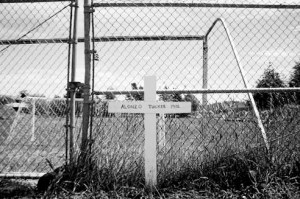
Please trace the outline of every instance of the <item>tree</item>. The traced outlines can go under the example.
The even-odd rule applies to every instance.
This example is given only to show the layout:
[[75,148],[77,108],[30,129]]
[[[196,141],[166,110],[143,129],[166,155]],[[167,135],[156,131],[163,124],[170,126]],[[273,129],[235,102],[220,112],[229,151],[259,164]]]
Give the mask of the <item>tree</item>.
[[25,97],[29,96],[29,92],[26,90],[21,90],[19,93],[21,98],[25,98]]
[[[196,111],[199,105],[199,101],[198,100],[194,95],[190,94],[183,96],[183,94],[178,92],[173,92],[175,93],[169,94],[166,93],[160,94],[159,98],[161,101],[170,102],[175,102],[190,101],[192,104],[192,111]],[[168,114],[170,115],[182,117],[186,117],[190,114],[186,113],[179,113],[177,114]],[[168,90],[168,87],[166,86],[163,88],[166,90]]]
[[[112,93],[109,93],[105,94],[105,99],[108,100],[114,100],[115,99],[115,95]],[[108,90],[115,90],[111,87],[109,87]]]
[[[126,100],[130,100],[143,101],[144,99],[144,95],[141,93],[135,93],[131,94],[126,94]],[[143,90],[143,87],[141,86],[138,87],[136,83],[133,83],[131,84],[132,90]]]
[[[287,97],[284,93],[280,92],[276,92],[278,93],[255,93],[253,97],[258,107],[258,108],[263,109],[275,108],[281,106],[282,106],[287,102]],[[270,65],[264,72],[263,76],[262,77],[258,82],[256,87],[259,88],[281,88],[286,87],[283,81],[280,77],[279,73],[274,70]]]
[[[300,87],[300,62],[296,62],[296,64],[293,68],[293,71],[291,75],[289,83],[289,87]],[[298,92],[294,92],[296,93],[292,93],[291,100],[292,100],[298,104],[300,104],[300,93]]]
[[197,99],[195,95],[191,94],[187,94],[186,96],[185,94],[184,101],[186,101],[191,102],[192,106],[192,108],[191,108],[193,112],[197,111],[200,103],[198,99]]
[[[179,102],[183,101],[182,94],[177,92],[173,92],[175,93],[169,94],[166,93],[160,94],[159,99],[162,101],[170,102],[171,101],[175,102]],[[170,88],[166,86],[165,85],[164,89],[167,90]]]
[[183,101],[182,94],[177,92],[175,92],[172,96],[172,101],[176,102],[180,102]]
[[[173,95],[164,93],[159,95],[159,100],[162,101],[169,102],[167,101],[172,101],[172,96]],[[163,88],[166,90],[170,89],[166,86]]]

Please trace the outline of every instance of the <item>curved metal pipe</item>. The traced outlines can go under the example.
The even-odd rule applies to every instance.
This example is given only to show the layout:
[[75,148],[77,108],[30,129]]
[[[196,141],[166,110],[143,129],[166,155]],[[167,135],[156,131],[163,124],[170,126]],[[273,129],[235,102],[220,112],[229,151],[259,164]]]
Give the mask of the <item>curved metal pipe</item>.
[[[225,30],[226,34],[228,38],[236,60],[241,74],[242,76],[243,82],[246,88],[248,89],[248,84],[247,79],[246,79],[244,70],[241,64],[240,63],[240,59],[235,46],[233,42],[233,40],[225,22],[222,18],[217,18],[213,23],[211,27],[210,27],[205,35],[205,39],[207,40],[207,38],[215,26],[217,22],[221,22]],[[251,102],[253,109],[258,121],[258,125],[261,131],[264,141],[266,145],[267,150],[271,149],[270,148],[267,138],[265,130],[261,119],[255,102],[253,97],[252,93],[247,93]]]

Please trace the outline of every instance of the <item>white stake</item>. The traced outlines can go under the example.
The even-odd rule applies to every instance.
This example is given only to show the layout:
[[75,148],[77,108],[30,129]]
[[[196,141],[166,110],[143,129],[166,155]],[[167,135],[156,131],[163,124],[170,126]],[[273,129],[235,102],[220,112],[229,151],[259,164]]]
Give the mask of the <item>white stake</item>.
[[[145,172],[146,186],[148,186],[151,190],[157,183],[157,178],[156,157],[156,113],[145,113],[144,126],[145,124],[145,147],[144,151],[145,157]],[[144,94],[144,100],[148,102],[155,102],[156,100],[156,77],[154,76],[147,76],[149,77],[145,77],[144,84],[145,93]]]
[[18,104],[18,109],[12,124],[10,128],[10,132],[9,135],[12,135],[13,134],[19,119],[19,116],[22,108],[21,105],[23,104],[19,103]]

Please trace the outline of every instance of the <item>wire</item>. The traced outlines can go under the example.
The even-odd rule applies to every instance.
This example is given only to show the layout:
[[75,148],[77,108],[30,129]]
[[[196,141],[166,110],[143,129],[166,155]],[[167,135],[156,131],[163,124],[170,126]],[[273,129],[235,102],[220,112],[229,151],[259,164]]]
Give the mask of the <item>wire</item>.
[[[51,16],[47,19],[45,20],[41,23],[37,25],[37,26],[30,30],[26,33],[17,39],[16,41],[18,41],[22,39],[32,32],[40,27],[54,17],[60,13],[65,9],[71,5],[72,4],[68,4],[68,5],[64,7],[60,10]],[[11,45],[6,46],[8,47],[3,48],[0,52],[1,53],[9,48]]]

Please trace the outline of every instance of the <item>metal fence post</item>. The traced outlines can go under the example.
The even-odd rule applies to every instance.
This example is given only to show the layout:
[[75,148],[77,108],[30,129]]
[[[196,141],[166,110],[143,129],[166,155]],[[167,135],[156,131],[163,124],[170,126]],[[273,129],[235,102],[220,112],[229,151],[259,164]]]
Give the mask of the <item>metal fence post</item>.
[[89,126],[90,112],[90,103],[89,105],[90,97],[90,91],[91,71],[91,48],[90,44],[91,40],[90,25],[91,2],[90,0],[85,0],[84,3],[84,31],[85,51],[85,81],[84,92],[83,113],[82,136],[81,149],[81,153],[85,153],[87,149],[88,130]]
[[[207,89],[208,83],[208,50],[207,37],[204,37],[203,42],[203,89]],[[205,92],[202,96],[202,103],[204,106],[207,105],[207,95]]]
[[[70,162],[71,164],[74,160],[74,139],[75,119],[75,105],[76,107],[75,101],[76,93],[75,88],[70,90],[70,96],[71,100],[70,105],[70,124],[69,129],[70,127],[69,142],[69,154]],[[76,67],[77,47],[77,42],[78,38],[77,34],[78,20],[78,0],[76,0],[74,6],[74,23],[73,30],[72,49],[72,58],[71,77],[71,82],[75,82],[76,80]]]

